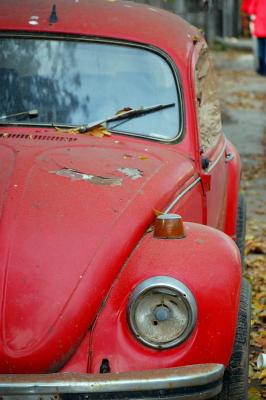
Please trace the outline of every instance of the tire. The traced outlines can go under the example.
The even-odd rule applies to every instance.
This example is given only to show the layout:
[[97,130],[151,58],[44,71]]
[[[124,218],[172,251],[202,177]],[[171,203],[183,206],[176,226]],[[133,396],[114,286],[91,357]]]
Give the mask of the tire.
[[237,215],[236,236],[236,243],[239,249],[241,257],[242,270],[246,269],[245,268],[245,259],[244,254],[245,246],[246,226],[246,204],[244,196],[241,194],[239,194],[238,206]]
[[249,362],[249,342],[250,330],[251,308],[251,288],[246,279],[242,279],[242,284],[238,320],[235,341],[231,359],[224,375],[223,386],[222,392],[217,397],[218,400],[247,400],[248,396],[247,393]]

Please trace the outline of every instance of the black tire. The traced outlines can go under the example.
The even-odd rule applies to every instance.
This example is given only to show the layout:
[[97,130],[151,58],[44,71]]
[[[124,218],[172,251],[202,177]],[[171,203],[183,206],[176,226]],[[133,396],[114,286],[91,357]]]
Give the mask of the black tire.
[[251,308],[251,288],[246,279],[242,279],[242,284],[240,302],[237,328],[234,346],[230,362],[228,367],[225,372],[224,376],[222,392],[218,396],[218,400],[247,400],[248,396],[247,393],[249,362],[249,342],[250,330]]
[[236,236],[236,243],[239,249],[241,257],[242,269],[243,271],[245,268],[245,259],[244,254],[245,246],[246,226],[246,204],[244,196],[241,194],[239,194],[238,206],[237,215]]

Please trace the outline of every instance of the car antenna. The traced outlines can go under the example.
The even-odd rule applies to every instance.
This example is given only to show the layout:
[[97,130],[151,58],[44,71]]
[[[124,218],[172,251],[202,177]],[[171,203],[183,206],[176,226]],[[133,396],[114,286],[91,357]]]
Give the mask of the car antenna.
[[58,18],[56,12],[56,4],[54,4],[52,8],[52,10],[51,14],[49,18],[49,24],[53,24],[57,22],[58,20]]

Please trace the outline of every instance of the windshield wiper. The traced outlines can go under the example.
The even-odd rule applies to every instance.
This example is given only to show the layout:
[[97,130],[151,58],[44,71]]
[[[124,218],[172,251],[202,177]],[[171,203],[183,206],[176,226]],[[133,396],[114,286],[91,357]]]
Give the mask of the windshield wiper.
[[39,113],[37,109],[32,109],[34,110],[30,110],[22,112],[10,114],[0,116],[0,120],[5,120],[11,118],[15,118],[26,117],[33,118],[37,117]]
[[167,104],[162,104],[156,105],[149,107],[144,107],[137,109],[131,109],[120,114],[117,114],[108,118],[96,121],[91,123],[87,125],[81,126],[77,129],[79,133],[84,133],[91,129],[103,124],[109,123],[110,122],[114,122],[126,119],[129,119],[141,116],[145,114],[147,114],[151,113],[175,106],[175,103],[169,103]]

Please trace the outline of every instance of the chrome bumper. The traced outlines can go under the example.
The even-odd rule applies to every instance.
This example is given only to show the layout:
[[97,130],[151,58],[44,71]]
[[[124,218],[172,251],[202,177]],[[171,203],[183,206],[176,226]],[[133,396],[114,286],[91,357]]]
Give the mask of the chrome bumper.
[[41,395],[45,395],[54,396],[59,399],[64,398],[64,394],[77,394],[80,400],[80,395],[84,394],[84,399],[115,399],[119,398],[134,399],[176,399],[199,399],[203,400],[208,399],[216,395],[221,391],[224,368],[222,364],[203,364],[174,368],[170,368],[145,371],[135,371],[123,373],[93,374],[65,373],[26,375],[0,375],[0,397],[5,400],[10,399],[39,399]]

